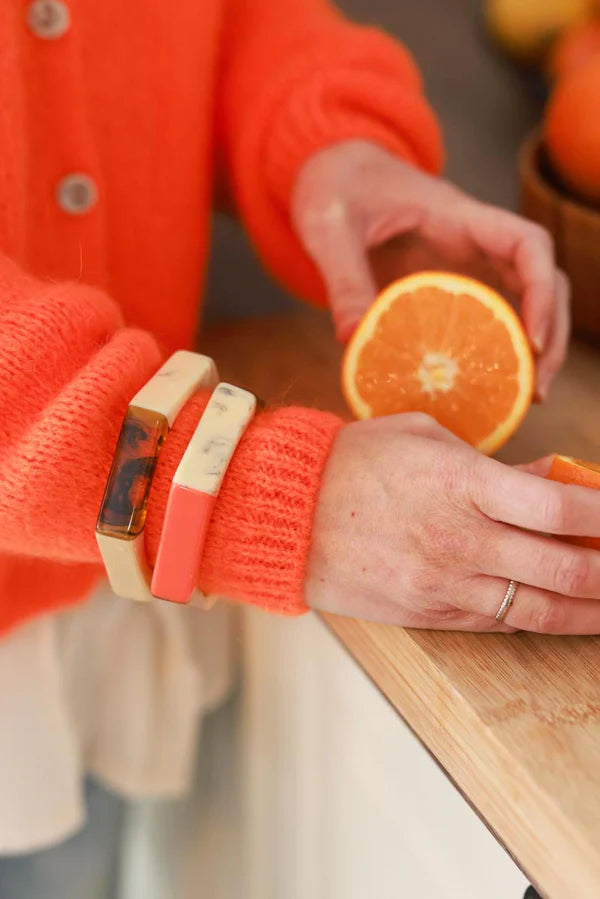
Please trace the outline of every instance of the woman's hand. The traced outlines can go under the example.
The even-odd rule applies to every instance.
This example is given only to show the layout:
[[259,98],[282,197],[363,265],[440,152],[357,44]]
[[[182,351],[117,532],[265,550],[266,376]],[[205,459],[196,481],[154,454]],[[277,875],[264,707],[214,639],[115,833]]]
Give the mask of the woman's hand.
[[538,357],[537,392],[542,399],[565,358],[569,329],[569,285],[565,276],[556,266],[551,238],[543,228],[505,210],[480,203],[441,178],[430,176],[371,142],[355,140],[343,142],[314,154],[302,167],[292,196],[292,218],[300,239],[324,277],[339,339],[346,340],[375,296],[376,288],[367,251],[401,234],[388,270],[391,278],[422,269],[449,269],[479,277],[520,301],[523,322]]
[[[586,488],[555,483],[530,472],[545,472],[544,459],[524,472],[486,458],[422,414],[405,414],[350,424],[339,432],[328,460],[316,512],[305,594],[311,608],[408,627],[481,631],[511,631],[516,629],[555,634],[600,634],[600,569],[600,552],[567,544],[538,533],[600,536],[600,493]],[[511,578],[521,583],[503,624],[494,620]]]

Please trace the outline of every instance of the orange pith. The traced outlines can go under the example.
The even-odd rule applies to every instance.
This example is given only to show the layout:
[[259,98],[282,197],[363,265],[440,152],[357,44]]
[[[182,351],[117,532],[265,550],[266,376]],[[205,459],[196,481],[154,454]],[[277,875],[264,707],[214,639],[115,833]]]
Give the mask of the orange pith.
[[342,387],[349,406],[356,417],[363,418],[410,411],[425,412],[466,441],[486,452],[492,453],[509,438],[521,421],[530,403],[533,386],[533,364],[528,341],[513,310],[495,291],[471,279],[449,273],[426,272],[393,282],[380,296],[364,317],[347,348],[342,369]]
[[[600,465],[593,462],[580,460],[561,455],[555,455],[552,462],[548,476],[551,480],[567,484],[573,484],[590,488],[600,490]],[[567,542],[586,547],[600,549],[600,538],[588,537],[570,537]]]

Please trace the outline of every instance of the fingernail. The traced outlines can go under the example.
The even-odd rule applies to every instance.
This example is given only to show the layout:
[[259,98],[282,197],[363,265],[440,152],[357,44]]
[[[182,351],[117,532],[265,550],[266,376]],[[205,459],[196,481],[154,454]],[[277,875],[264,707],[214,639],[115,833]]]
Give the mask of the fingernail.
[[548,337],[548,322],[544,322],[537,326],[532,339],[533,348],[539,356],[544,350]]
[[536,392],[540,402],[545,402],[547,398],[549,391],[549,383],[544,380],[538,384]]
[[344,323],[340,323],[336,325],[336,337],[338,341],[343,344],[347,343],[350,338],[356,327],[356,322],[349,323],[348,321]]

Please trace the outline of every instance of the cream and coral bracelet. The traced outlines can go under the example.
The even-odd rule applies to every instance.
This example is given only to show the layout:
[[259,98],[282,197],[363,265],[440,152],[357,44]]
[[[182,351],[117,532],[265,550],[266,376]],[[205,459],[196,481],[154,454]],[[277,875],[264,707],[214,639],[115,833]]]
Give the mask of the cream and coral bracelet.
[[214,362],[208,357],[186,351],[179,351],[172,355],[131,401],[123,422],[96,527],[96,537],[112,589],[119,596],[144,601],[152,600],[151,573],[145,554],[144,537],[147,504],[153,477],[162,446],[177,416],[190,397],[198,390],[212,388],[219,378]]
[[189,603],[195,588],[202,551],[214,505],[225,474],[237,447],[256,410],[257,400],[253,394],[227,383],[220,383],[215,389],[175,473],[169,495],[156,563],[152,579],[152,593],[157,597],[179,603]]

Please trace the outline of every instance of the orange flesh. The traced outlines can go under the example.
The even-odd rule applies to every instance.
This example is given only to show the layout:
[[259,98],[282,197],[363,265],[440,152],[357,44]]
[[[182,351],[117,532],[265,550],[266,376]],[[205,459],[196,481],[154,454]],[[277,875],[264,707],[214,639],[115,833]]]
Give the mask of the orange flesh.
[[[374,333],[361,350],[356,372],[356,388],[362,399],[371,407],[373,417],[403,411],[419,411],[427,413],[469,443],[477,445],[509,416],[519,393],[519,363],[509,334],[503,324],[495,318],[493,311],[467,294],[454,294],[438,287],[428,286],[400,295],[387,311],[382,313]],[[403,340],[410,333],[410,341]]]

